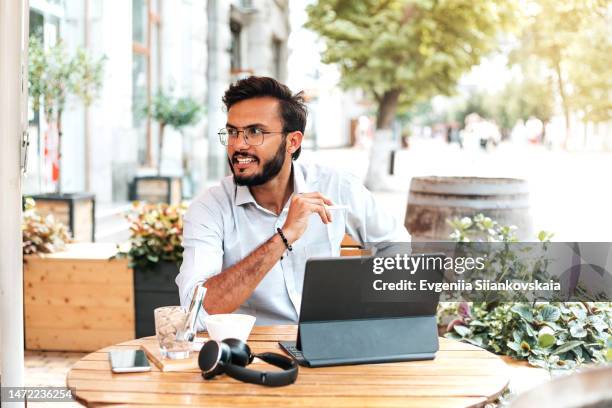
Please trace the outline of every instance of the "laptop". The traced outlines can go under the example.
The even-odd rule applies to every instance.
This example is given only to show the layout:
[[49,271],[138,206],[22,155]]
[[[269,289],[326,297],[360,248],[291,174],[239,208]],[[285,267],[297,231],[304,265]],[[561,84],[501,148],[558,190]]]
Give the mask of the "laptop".
[[[282,348],[302,365],[312,367],[434,359],[439,347],[436,316],[439,294],[431,291],[394,289],[376,290],[384,282],[408,285],[411,280],[416,285],[424,278],[429,282],[442,282],[443,270],[418,269],[410,273],[404,270],[386,270],[380,274],[373,273],[374,257],[343,257],[339,258],[311,258],[306,262],[297,340],[278,342]],[[425,254],[423,258],[444,257],[440,254]]]

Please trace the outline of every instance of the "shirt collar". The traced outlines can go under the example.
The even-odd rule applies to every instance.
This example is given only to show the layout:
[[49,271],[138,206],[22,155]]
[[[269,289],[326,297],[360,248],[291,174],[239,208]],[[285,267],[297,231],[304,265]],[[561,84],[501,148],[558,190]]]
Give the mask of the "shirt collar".
[[[303,193],[307,191],[303,172],[300,166],[292,163],[293,176],[294,188],[294,194]],[[243,205],[249,203],[256,203],[256,202],[249,189],[248,186],[241,186],[237,185],[236,188],[235,202],[237,206]]]

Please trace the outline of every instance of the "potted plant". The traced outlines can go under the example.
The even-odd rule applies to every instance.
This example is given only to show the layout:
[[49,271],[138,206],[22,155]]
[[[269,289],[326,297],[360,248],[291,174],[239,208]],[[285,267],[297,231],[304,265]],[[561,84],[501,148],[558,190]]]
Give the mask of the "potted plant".
[[[25,345],[28,350],[93,351],[105,346],[134,338],[134,320],[133,273],[125,259],[109,259],[117,252],[113,244],[85,243],[72,243],[66,226],[54,218],[52,214],[44,216],[38,213],[34,200],[27,198],[22,219],[24,305]],[[104,285],[105,295],[100,297],[100,285]]]
[[130,248],[123,254],[128,256],[130,264],[134,271],[134,287],[136,322],[136,337],[155,335],[153,310],[158,307],[169,305],[178,305],[180,301],[175,279],[179,271],[183,249],[182,245],[183,217],[188,207],[184,204],[174,205],[162,204],[139,204],[135,206],[133,213],[128,216],[131,226]]
[[68,225],[73,238],[82,241],[95,241],[95,195],[87,193],[61,193],[62,169],[62,117],[67,105],[68,96],[74,96],[87,107],[96,99],[102,86],[103,70],[105,57],[94,59],[82,48],[78,48],[73,56],[69,56],[64,45],[61,41],[46,49],[38,38],[34,35],[29,38],[29,89],[33,110],[37,113],[42,111],[47,122],[46,139],[57,139],[55,158],[52,168],[55,185],[55,192],[35,195],[40,213],[56,213],[58,219]]
[[50,214],[43,216],[37,212],[35,201],[31,198],[24,199],[24,210],[22,218],[22,247],[24,256],[44,253],[45,254],[53,253],[57,251],[62,251],[71,240],[67,229],[65,225],[55,220],[54,216]]
[[169,126],[179,132],[185,141],[184,128],[197,123],[200,119],[202,111],[201,105],[194,99],[190,97],[175,98],[160,90],[154,97],[150,106],[145,107],[145,113],[158,122],[159,126],[158,158],[156,168],[157,176],[137,176],[131,188],[133,200],[141,200],[153,203],[162,202],[177,204],[182,198],[182,184],[183,180],[190,182],[190,172],[187,154],[189,149],[183,148],[182,159],[183,179],[177,177],[161,176],[161,168],[164,146],[164,129]]
[[[473,344],[497,354],[503,354],[519,360],[527,360],[531,365],[549,370],[572,369],[583,363],[605,363],[610,357],[609,345],[612,340],[612,308],[609,302],[543,302],[511,301],[482,301],[450,303],[442,304],[438,314],[445,336]],[[456,219],[450,222],[454,230],[452,237],[458,242],[500,242],[503,250],[492,254],[498,264],[504,264],[507,269],[535,274],[540,272],[545,256],[535,259],[532,264],[526,262],[524,257],[518,256],[509,244],[517,242],[513,227],[500,225],[493,220],[480,214],[472,218]],[[540,231],[537,239],[545,246],[550,242],[551,234]]]

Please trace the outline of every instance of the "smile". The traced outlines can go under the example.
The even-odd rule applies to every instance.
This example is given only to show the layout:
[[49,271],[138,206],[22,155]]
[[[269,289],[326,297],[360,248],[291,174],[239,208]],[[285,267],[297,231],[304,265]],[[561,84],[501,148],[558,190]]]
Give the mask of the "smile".
[[233,162],[238,164],[243,165],[254,163],[258,161],[255,157],[242,155],[235,155],[233,159]]

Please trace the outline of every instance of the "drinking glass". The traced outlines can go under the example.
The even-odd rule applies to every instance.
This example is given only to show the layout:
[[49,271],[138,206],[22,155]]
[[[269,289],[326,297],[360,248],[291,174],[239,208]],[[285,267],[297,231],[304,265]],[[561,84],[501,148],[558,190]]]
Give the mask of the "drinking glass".
[[187,319],[187,311],[180,306],[166,306],[154,309],[155,326],[156,334],[159,344],[162,357],[173,359],[180,359],[189,358],[191,347],[191,343],[186,340],[177,340],[176,335],[178,331],[183,330]]

